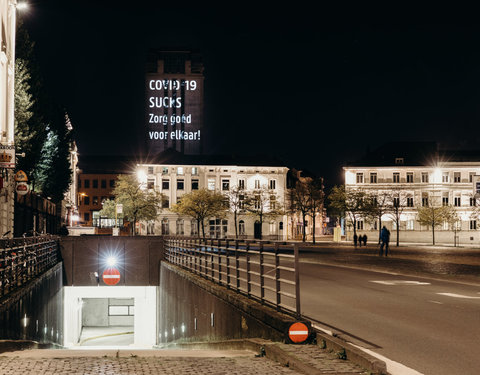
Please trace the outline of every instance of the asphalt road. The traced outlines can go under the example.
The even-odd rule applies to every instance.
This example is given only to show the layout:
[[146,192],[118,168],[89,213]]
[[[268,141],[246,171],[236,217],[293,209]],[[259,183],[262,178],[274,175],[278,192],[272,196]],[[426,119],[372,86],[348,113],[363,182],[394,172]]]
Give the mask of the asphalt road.
[[[480,285],[470,278],[454,277],[443,279],[433,272],[427,272],[421,277],[419,270],[422,263],[432,263],[430,252],[427,257],[410,260],[406,264],[397,251],[398,259],[386,260],[367,252],[363,254],[349,253],[344,248],[316,252],[303,254],[301,258],[301,306],[303,314],[326,324],[325,327],[335,332],[347,331],[346,339],[424,374],[446,375],[459,374],[479,374],[480,367]],[[468,254],[472,261],[456,261],[451,264],[475,263],[478,253]],[[437,263],[442,263],[446,256],[436,255]],[[376,267],[383,272],[371,271]],[[446,267],[432,267],[442,270]],[[328,265],[319,263],[338,263]]]

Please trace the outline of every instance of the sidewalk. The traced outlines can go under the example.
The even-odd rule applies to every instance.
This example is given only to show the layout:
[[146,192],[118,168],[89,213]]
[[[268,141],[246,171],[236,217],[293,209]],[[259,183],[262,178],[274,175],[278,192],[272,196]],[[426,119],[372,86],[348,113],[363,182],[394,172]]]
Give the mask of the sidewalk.
[[[250,375],[269,374],[300,374],[313,375],[318,374],[367,375],[372,373],[347,360],[338,358],[343,354],[314,345],[289,345],[258,340],[259,344],[264,343],[261,351],[230,349],[217,350],[213,349],[187,349],[132,350],[128,349],[112,350],[59,350],[37,349],[0,353],[0,374],[10,375],[91,374],[193,374],[197,375],[226,374]],[[224,347],[230,346],[226,343],[222,343]]]

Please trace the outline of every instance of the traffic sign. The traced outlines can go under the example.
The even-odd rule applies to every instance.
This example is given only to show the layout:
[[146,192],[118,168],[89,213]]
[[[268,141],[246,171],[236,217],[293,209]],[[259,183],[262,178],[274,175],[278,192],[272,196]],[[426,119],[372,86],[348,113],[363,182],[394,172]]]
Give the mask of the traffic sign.
[[102,278],[105,284],[110,285],[116,285],[120,280],[120,273],[118,269],[113,267],[106,268],[102,275]]
[[17,194],[20,195],[25,195],[28,193],[29,189],[27,183],[23,182],[18,182],[16,185],[15,189]]
[[304,323],[300,322],[296,322],[296,323],[291,324],[288,330],[288,338],[289,338],[291,342],[298,344],[300,343],[304,343],[308,338],[310,334],[310,332],[308,326]]
[[17,171],[14,177],[14,180],[17,182],[27,182],[28,180],[28,178],[25,172],[21,170]]

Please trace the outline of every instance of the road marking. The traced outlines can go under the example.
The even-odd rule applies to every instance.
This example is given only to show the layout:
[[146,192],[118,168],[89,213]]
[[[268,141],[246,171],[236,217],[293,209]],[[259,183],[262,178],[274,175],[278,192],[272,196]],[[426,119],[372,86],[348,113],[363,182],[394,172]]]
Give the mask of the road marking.
[[333,336],[333,332],[329,330],[323,328],[317,325],[313,324],[312,323],[312,327],[321,331],[331,336]]
[[442,295],[455,298],[470,299],[480,299],[480,297],[476,297],[463,295],[459,294],[451,293],[437,293],[435,294]]
[[419,372],[400,363],[389,359],[373,351],[351,343],[350,344],[371,355],[385,362],[387,369],[388,373],[392,375],[425,375]]
[[402,280],[390,280],[392,281],[386,280],[373,280],[369,282],[376,283],[386,285],[431,285],[431,283],[425,282],[414,281]]
[[442,302],[431,300],[429,300],[427,301],[433,303],[438,304],[444,304]]

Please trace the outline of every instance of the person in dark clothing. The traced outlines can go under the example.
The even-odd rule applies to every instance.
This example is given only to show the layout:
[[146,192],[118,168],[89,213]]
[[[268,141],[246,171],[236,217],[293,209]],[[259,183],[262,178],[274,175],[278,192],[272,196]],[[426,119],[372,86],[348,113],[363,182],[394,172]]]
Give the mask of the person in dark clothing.
[[360,248],[362,245],[363,236],[360,234],[358,237],[358,244]]
[[368,235],[364,234],[362,239],[363,241],[364,246],[366,247],[367,243],[367,236]]
[[385,247],[385,256],[388,256],[389,243],[390,235],[390,231],[384,226],[383,226],[380,234],[380,238],[381,242],[380,246],[379,255],[382,256],[384,247]]
[[353,239],[355,249],[357,246],[358,237],[357,234],[354,234]]

